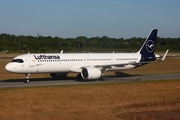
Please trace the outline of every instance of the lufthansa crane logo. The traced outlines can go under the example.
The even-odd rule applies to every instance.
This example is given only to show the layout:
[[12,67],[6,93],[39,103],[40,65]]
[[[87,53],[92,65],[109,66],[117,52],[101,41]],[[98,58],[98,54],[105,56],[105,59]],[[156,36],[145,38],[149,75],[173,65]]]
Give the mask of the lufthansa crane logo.
[[146,44],[146,48],[148,52],[153,52],[154,48],[154,42],[152,40],[148,40]]

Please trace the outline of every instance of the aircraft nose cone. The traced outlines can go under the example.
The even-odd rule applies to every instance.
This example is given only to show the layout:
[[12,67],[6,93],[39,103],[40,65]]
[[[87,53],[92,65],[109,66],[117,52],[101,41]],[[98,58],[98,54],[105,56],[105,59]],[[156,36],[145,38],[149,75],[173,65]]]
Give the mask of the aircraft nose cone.
[[8,63],[5,67],[6,70],[10,72],[11,72],[15,71],[13,70],[13,66]]
[[6,70],[9,71],[10,71],[10,65],[8,63],[5,67]]
[[22,71],[19,66],[15,63],[8,63],[5,67],[5,68],[8,72],[17,73],[21,73]]

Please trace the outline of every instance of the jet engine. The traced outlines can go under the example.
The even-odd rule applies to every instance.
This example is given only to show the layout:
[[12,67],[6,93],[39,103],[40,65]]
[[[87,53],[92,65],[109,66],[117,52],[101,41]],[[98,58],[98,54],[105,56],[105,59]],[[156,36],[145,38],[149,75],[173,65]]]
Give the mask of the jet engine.
[[65,76],[69,73],[50,73],[50,76],[53,78],[60,78],[67,77]]
[[99,79],[101,77],[102,73],[100,69],[96,68],[83,68],[81,72],[81,75],[83,79]]

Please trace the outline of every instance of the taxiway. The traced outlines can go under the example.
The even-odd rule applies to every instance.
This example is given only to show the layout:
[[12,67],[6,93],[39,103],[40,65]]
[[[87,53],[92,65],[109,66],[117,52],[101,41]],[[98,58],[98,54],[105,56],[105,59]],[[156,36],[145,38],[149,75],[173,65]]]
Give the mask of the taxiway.
[[105,81],[93,80],[93,81],[88,80],[88,81],[77,80],[76,78],[70,77],[61,80],[59,79],[44,78],[30,79],[30,83],[24,83],[24,79],[20,79],[14,80],[16,79],[6,80],[1,80],[0,83],[0,88],[7,88],[22,87],[39,86],[44,86],[61,85],[66,85],[83,84],[91,84],[100,83],[117,82],[136,82],[140,81],[155,80],[167,80],[180,79],[180,74],[154,74],[150,75],[137,75],[131,76],[133,75],[122,77],[107,77],[107,80]]

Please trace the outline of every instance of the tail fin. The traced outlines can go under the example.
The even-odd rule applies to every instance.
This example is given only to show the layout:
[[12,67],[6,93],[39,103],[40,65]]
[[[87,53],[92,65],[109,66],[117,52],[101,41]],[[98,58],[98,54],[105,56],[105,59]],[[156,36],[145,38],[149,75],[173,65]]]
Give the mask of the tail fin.
[[141,62],[150,61],[154,61],[156,58],[154,53],[156,41],[157,33],[158,30],[157,29],[153,29],[145,41],[143,45],[139,51],[137,52],[141,54],[142,58],[141,57]]

